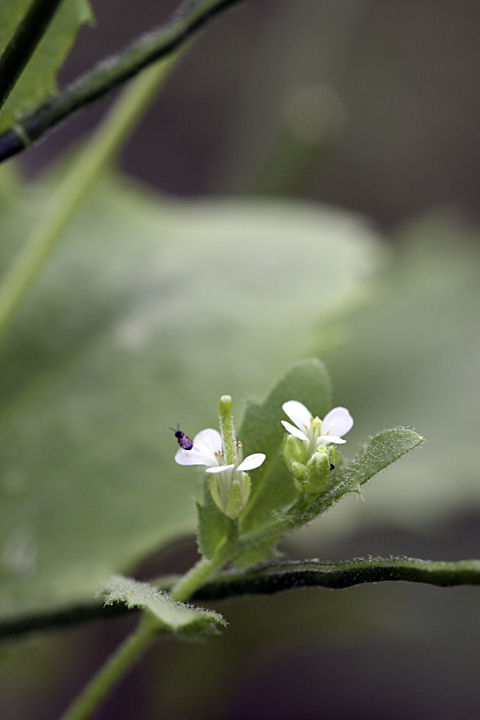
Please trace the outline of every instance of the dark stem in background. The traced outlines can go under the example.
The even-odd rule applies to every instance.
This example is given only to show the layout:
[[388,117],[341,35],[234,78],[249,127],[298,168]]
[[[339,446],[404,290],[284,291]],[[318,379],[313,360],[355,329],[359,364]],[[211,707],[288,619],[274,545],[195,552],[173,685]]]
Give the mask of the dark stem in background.
[[12,128],[0,136],[0,162],[21,152],[73,113],[104,96],[136,75],[142,70],[154,62],[171,54],[187,41],[202,28],[227,9],[239,4],[245,0],[194,0],[183,5],[177,10],[166,26],[143,35],[120,54],[104,60],[91,70],[76,80],[57,96],[47,101],[36,110],[20,119],[17,123],[18,130]]
[[[360,584],[393,581],[419,582],[444,587],[467,585],[480,585],[480,560],[464,560],[451,562],[439,561],[429,561],[413,558],[362,558],[354,560],[334,563],[315,560],[270,562],[245,571],[221,572],[208,582],[193,595],[192,601],[214,601],[243,595],[272,594],[299,587],[321,587],[333,589],[340,589]],[[100,602],[87,604],[59,611],[0,622],[0,639],[22,635],[29,632],[59,628],[99,620],[104,620],[134,612],[124,605],[118,604],[104,607]],[[157,587],[167,590],[174,585],[178,577],[166,577],[152,583]]]
[[44,34],[62,0],[33,0],[30,6],[0,58],[0,110],[4,105],[21,74]]

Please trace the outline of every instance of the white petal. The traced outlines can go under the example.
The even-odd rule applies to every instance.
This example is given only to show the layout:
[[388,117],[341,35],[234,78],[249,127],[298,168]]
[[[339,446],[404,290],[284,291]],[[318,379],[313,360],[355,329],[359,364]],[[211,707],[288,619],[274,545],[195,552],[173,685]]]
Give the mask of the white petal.
[[249,471],[259,467],[265,461],[266,455],[262,453],[256,453],[249,456],[238,466],[237,470],[242,471]]
[[321,432],[322,436],[334,436],[341,437],[351,429],[354,423],[353,419],[347,409],[343,407],[336,407],[329,412],[325,417],[322,423]]
[[220,433],[214,429],[208,428],[198,433],[193,439],[194,445],[198,448],[212,453],[221,452],[222,448],[222,443]]
[[303,441],[307,441],[308,443],[308,439],[307,435],[297,428],[286,421],[282,421],[281,420],[282,424],[289,433]]
[[232,470],[235,466],[234,464],[229,464],[231,465],[225,465],[210,467],[206,469],[206,472],[211,474],[220,473],[228,470]]
[[[203,465],[208,466],[212,465],[212,456],[211,453],[206,453],[202,450],[198,449],[194,446],[191,450],[186,450],[180,447],[175,456],[175,460],[178,464],[186,466],[193,465]],[[214,455],[213,460],[215,460]]]
[[321,445],[327,445],[331,443],[336,444],[343,444],[347,441],[339,437],[335,436],[327,435],[329,436],[321,436],[317,439],[316,444],[316,448],[317,448]]
[[282,405],[282,409],[301,431],[310,424],[310,419],[312,416],[309,410],[300,402],[292,400],[287,402]]

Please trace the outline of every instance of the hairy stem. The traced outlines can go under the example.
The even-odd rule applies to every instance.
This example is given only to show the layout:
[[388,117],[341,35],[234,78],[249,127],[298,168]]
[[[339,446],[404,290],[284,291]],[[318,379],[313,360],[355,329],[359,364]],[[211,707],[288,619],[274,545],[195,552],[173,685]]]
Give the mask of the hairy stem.
[[185,43],[205,25],[220,14],[243,0],[194,0],[183,5],[173,16],[166,26],[141,37],[120,54],[104,61],[75,81],[57,96],[49,100],[37,109],[17,122],[18,132],[13,128],[0,136],[0,162],[20,152],[73,113],[104,96],[133,77],[150,64],[172,53]]
[[163,634],[163,628],[160,623],[145,616],[136,631],[126,638],[120,646],[112,655],[87,685],[76,699],[62,716],[60,720],[86,720],[96,709],[101,702],[124,675],[146,651],[156,637]]
[[[137,630],[124,641],[87,685],[78,697],[62,717],[61,720],[87,720],[109,693],[118,683],[124,675],[144,653],[156,637],[163,635],[168,631],[163,624],[149,615],[145,613]],[[211,560],[203,558],[189,571],[174,584],[170,593],[171,598],[178,602],[183,602],[189,599],[193,593],[201,587],[227,559],[227,548],[225,547]]]
[[62,238],[65,230],[95,181],[118,151],[158,88],[166,79],[178,56],[175,56],[148,70],[137,79],[124,93],[116,103],[99,129],[75,159],[58,189],[54,192],[43,216],[36,225],[24,248],[3,279],[0,288],[0,337],[4,333],[18,308],[43,267],[45,262],[56,245]]
[[[323,587],[338,589],[366,583],[405,581],[445,587],[468,585],[480,585],[480,560],[440,561],[430,561],[413,558],[378,558],[370,557],[335,563],[321,562],[317,560],[293,561],[276,561],[251,569],[222,572],[207,580],[191,595],[192,599],[200,602],[250,594],[267,594],[284,591],[296,587]],[[104,607],[98,602],[47,614],[6,621],[0,624],[0,638],[7,638],[41,630],[49,630],[99,620],[106,620],[131,612],[127,606],[118,604]],[[156,580],[153,584],[167,590],[176,585],[181,587],[182,579],[175,577]]]
[[5,49],[0,58],[0,111],[3,106],[29,60],[38,45],[62,0],[34,0],[31,4]]

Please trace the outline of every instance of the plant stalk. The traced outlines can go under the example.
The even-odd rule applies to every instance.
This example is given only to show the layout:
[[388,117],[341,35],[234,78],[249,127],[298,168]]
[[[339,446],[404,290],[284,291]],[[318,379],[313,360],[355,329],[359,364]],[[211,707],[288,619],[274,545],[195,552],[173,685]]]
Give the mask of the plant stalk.
[[145,71],[131,86],[126,89],[109,113],[106,119],[73,161],[64,179],[51,198],[46,210],[18,257],[7,272],[0,285],[0,339],[5,332],[15,313],[38,276],[46,261],[57,244],[62,238],[65,230],[94,183],[114,157],[146,108],[159,87],[165,82],[180,55],[176,55]]
[[62,0],[34,0],[31,4],[5,49],[0,58],[0,110],[4,105],[20,76],[22,72],[46,31],[56,11]]
[[14,127],[0,136],[0,162],[21,152],[69,116],[79,110],[109,93],[132,78],[148,66],[160,59],[168,56],[185,44],[189,39],[220,14],[245,0],[193,0],[182,5],[172,17],[165,27],[146,33],[129,46],[124,52],[103,61],[87,73],[76,80],[62,92],[16,122],[18,133]]
[[129,669],[138,661],[152,643],[154,639],[163,633],[163,628],[159,621],[154,622],[150,617],[145,616],[136,631],[126,638],[120,646],[110,657],[91,680],[72,704],[62,716],[60,720],[85,720],[91,716],[101,702]]

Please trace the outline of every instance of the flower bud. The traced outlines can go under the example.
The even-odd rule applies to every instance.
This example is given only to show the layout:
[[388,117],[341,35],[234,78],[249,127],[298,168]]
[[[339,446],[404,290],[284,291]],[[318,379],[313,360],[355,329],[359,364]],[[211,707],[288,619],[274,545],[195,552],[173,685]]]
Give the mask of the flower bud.
[[291,435],[286,435],[282,444],[282,455],[289,470],[296,480],[298,488],[302,490],[301,486],[298,483],[302,483],[304,482],[307,472],[307,468],[306,464],[307,455],[304,443],[299,439]]
[[327,486],[330,474],[330,460],[325,448],[322,448],[313,454],[307,464],[307,472],[303,489],[308,494],[313,493],[317,494],[323,491]]

